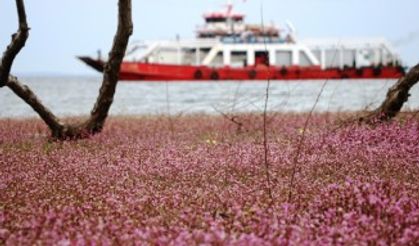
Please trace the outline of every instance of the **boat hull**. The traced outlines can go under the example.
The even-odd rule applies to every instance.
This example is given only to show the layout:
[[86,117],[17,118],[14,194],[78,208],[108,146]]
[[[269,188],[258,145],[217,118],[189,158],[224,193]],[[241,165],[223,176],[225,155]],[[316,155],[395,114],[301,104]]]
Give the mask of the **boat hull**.
[[[220,67],[214,68],[206,66],[178,65],[132,62],[123,62],[120,70],[119,79],[126,81],[180,81],[233,80],[265,80],[269,79],[274,80],[300,80],[333,79],[396,79],[401,77],[406,73],[402,67],[394,66],[366,67],[359,68],[347,67],[342,69],[338,68],[321,69],[319,66],[303,67],[296,66],[284,67],[260,65],[244,67]],[[99,72],[103,72],[103,62],[89,58],[83,57],[79,58]]]

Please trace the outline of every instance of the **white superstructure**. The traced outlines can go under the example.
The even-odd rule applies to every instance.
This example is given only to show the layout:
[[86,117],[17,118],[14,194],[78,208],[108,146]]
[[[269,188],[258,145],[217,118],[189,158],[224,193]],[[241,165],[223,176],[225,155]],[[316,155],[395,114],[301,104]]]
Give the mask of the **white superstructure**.
[[233,12],[232,5],[228,4],[225,11],[213,12],[204,14],[205,24],[196,30],[197,38],[192,40],[186,40],[158,41],[132,44],[127,53],[125,60],[129,61],[184,65],[201,65],[215,67],[227,66],[236,67],[251,66],[264,63],[276,66],[298,66],[302,67],[319,66],[323,69],[332,68],[357,67],[388,65],[400,65],[400,58],[390,44],[384,38],[332,39],[310,39],[298,41],[295,36],[295,29],[291,23],[287,22],[288,28],[280,29],[274,26],[250,25],[245,23],[243,14]]

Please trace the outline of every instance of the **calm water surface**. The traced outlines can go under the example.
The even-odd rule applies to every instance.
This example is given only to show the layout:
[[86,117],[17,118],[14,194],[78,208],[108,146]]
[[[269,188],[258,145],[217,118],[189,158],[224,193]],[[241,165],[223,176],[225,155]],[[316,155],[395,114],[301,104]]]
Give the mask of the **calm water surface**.
[[[266,87],[266,81],[252,82],[219,82],[209,81],[200,83],[184,82],[122,82],[118,84],[114,102],[111,108],[111,115],[187,114],[192,113],[208,113],[213,114],[235,112],[246,112],[263,111]],[[97,96],[102,78],[72,77],[27,77],[20,80],[29,85],[42,101],[56,114],[60,116],[75,116],[89,114]],[[383,100],[387,90],[396,80],[331,80],[328,81],[315,110],[319,112],[329,111],[333,112],[362,110],[376,107]],[[303,112],[310,111],[318,95],[324,81],[271,81],[268,107],[270,111],[287,112]],[[31,117],[36,116],[32,109],[7,88],[0,88],[0,118]],[[412,87],[410,99],[403,109],[419,109],[419,86]]]

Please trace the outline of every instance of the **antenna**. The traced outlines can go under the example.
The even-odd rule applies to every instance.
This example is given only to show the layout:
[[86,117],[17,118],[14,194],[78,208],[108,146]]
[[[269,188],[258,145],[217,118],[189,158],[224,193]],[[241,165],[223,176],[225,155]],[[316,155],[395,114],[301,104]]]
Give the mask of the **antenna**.
[[232,15],[233,5],[231,0],[227,0],[227,5],[226,3],[227,10],[226,14],[227,20],[226,19],[227,23],[227,24],[230,29],[230,33],[233,34],[234,34],[234,24]]
[[231,16],[232,11],[233,7],[233,4],[231,0],[227,0],[227,5],[226,3],[227,9],[227,16]]
[[296,33],[296,29],[292,22],[290,20],[286,20],[286,24],[290,32],[290,33],[294,34]]
[[289,31],[289,34],[288,34],[290,38],[289,42],[295,43],[296,41],[296,34],[297,32],[295,27],[291,21],[290,20],[286,20],[286,25]]

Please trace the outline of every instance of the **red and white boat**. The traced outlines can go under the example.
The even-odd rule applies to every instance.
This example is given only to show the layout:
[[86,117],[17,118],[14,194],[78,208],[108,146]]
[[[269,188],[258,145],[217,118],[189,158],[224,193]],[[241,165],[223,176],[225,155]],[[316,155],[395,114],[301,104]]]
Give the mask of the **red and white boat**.
[[[171,41],[137,42],[130,44],[120,70],[120,80],[175,81],[230,80],[268,80],[341,79],[377,79],[398,78],[405,74],[399,57],[390,44],[384,39],[379,38],[359,39],[328,39],[297,40],[293,26],[288,21],[287,28],[278,28],[273,25],[252,25],[244,23],[245,15],[234,12],[232,4],[227,4],[226,10],[204,14],[205,24],[196,31],[196,38],[192,40],[182,40],[178,38]],[[96,58],[88,57],[78,57],[84,62],[101,73],[105,62],[100,56]]]

